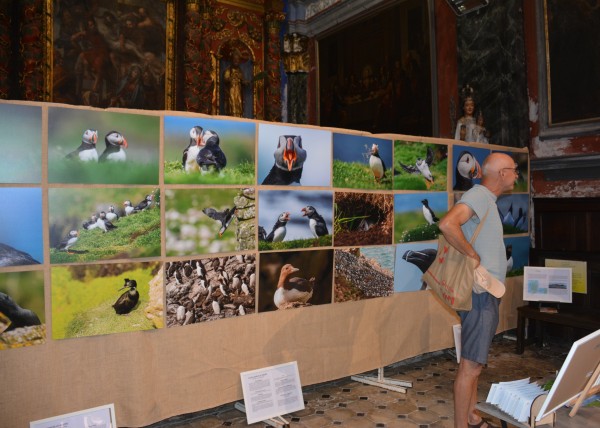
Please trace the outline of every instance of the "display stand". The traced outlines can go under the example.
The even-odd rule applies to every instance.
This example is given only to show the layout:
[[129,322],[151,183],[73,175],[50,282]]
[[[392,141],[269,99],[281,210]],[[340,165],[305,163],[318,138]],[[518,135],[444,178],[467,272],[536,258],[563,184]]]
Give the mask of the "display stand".
[[391,379],[384,377],[384,368],[380,367],[378,370],[378,377],[371,376],[361,375],[350,376],[352,380],[370,385],[376,386],[390,390],[402,393],[406,393],[407,392],[406,388],[412,388],[412,382],[408,381],[404,381]]
[[548,424],[555,425],[556,421],[556,413],[554,412],[547,415],[538,422],[535,420],[542,406],[548,395],[547,393],[544,393],[535,398],[531,404],[529,421],[525,423],[518,421],[508,414],[503,411],[495,405],[485,402],[476,404],[476,408],[482,412],[497,418],[501,421],[502,428],[507,428],[507,423],[518,428],[533,428]]
[[[262,422],[270,426],[281,428],[286,428],[290,427],[290,423],[287,420],[280,416],[274,417],[260,422]],[[233,405],[236,409],[244,413],[246,413],[245,405],[241,402],[237,402]]]
[[600,379],[600,362],[596,368],[594,372],[589,379],[585,387],[575,402],[573,407],[569,414],[570,417],[573,417],[577,412],[585,399],[599,391],[600,391],[600,385],[596,385]]

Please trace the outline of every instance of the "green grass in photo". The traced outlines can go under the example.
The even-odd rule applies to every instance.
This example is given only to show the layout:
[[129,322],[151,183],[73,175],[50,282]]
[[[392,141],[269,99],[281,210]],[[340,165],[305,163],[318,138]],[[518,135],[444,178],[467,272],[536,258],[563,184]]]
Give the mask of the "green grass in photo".
[[292,240],[279,242],[273,242],[259,241],[259,251],[278,250],[282,250],[302,248],[327,247],[332,245],[332,235],[326,235],[317,238],[301,239]]
[[[419,241],[436,240],[440,232],[437,223],[430,225],[420,216],[415,214],[415,212],[407,212],[405,213],[396,213],[394,217],[394,235],[396,243],[402,243]],[[443,217],[447,212],[441,212],[438,217]]]
[[333,186],[341,188],[384,190],[391,190],[392,183],[391,178],[392,171],[388,169],[384,178],[378,184],[375,180],[372,171],[368,165],[356,162],[345,162],[338,160],[333,160]]
[[180,161],[165,161],[164,167],[165,171],[165,183],[170,184],[230,184],[253,185],[255,181],[255,175],[254,164],[249,162],[243,162],[233,167],[226,167],[220,172],[210,171],[204,174],[198,172],[186,173]]

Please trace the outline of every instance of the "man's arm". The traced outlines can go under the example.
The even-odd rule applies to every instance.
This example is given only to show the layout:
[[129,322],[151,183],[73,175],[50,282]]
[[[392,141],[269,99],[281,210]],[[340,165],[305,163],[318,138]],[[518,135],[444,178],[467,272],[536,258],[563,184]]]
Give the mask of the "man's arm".
[[442,218],[439,224],[439,228],[448,242],[460,252],[466,256],[477,260],[477,266],[480,264],[480,257],[465,237],[460,226],[465,223],[474,215],[474,211],[469,206],[462,204],[455,204],[451,210]]

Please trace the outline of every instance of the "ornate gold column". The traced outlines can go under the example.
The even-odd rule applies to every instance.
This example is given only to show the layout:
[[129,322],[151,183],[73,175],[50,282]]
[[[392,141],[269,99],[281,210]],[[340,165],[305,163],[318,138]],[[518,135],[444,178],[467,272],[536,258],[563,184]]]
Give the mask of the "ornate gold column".
[[267,38],[265,41],[265,46],[266,56],[265,60],[266,82],[266,94],[265,105],[266,119],[270,121],[281,122],[281,77],[280,73],[281,51],[280,33],[281,25],[285,18],[285,13],[277,11],[270,11],[265,14],[265,19],[267,31]]
[[195,112],[212,114],[212,100],[214,83],[212,78],[211,37],[210,19],[214,6],[214,0],[186,0],[185,9],[183,59],[184,79],[182,91],[182,95],[185,110]]

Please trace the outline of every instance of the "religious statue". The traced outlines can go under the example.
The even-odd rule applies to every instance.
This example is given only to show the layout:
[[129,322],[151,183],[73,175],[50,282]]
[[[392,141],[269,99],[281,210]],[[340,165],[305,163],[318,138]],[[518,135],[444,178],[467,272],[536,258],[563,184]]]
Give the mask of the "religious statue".
[[463,104],[463,116],[459,118],[456,124],[455,139],[470,142],[489,143],[489,134],[484,125],[483,114],[480,109],[476,119],[475,114],[475,109],[474,90],[468,83],[461,91],[461,96]]
[[240,68],[241,58],[240,50],[234,49],[231,55],[231,65],[224,70],[223,79],[225,86],[225,114],[236,117],[243,117],[244,110],[243,99],[243,87],[249,83],[245,78],[241,66]]

